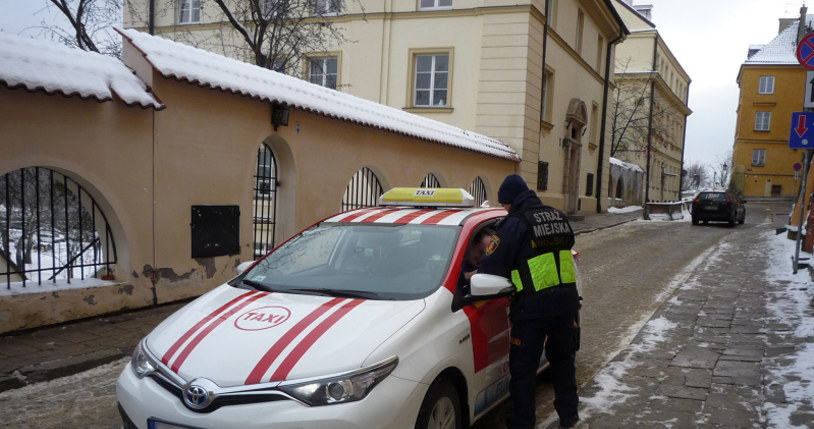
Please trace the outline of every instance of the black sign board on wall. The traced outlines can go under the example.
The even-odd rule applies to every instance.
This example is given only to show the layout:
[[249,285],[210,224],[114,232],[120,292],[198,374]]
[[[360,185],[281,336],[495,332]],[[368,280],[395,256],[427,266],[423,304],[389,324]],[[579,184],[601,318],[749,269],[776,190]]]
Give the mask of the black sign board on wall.
[[239,221],[240,211],[237,205],[222,206],[216,205],[197,205],[191,207],[191,245],[193,258],[240,254],[239,234]]

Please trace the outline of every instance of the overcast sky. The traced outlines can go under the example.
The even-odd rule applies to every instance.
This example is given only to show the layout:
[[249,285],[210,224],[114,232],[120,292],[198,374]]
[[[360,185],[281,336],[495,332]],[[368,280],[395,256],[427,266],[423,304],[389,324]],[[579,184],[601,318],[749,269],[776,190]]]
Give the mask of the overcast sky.
[[[689,105],[693,112],[688,121],[686,136],[685,163],[718,164],[732,151],[738,94],[736,80],[739,67],[745,60],[749,44],[768,44],[777,34],[779,18],[799,16],[799,9],[805,2],[800,0],[635,0],[633,4],[653,4],[652,19],[665,42],[691,78]],[[0,0],[0,31],[39,38],[41,32],[36,27],[43,21],[63,20],[54,8],[46,9],[47,0]]]

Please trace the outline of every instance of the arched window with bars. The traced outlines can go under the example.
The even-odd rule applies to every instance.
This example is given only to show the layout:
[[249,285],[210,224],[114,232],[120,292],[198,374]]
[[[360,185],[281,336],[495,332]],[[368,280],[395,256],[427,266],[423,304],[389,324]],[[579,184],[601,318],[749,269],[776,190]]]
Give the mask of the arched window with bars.
[[343,195],[341,211],[345,211],[365,207],[377,206],[379,203],[379,198],[383,193],[383,188],[377,176],[371,169],[365,167],[356,172],[351,179]]
[[268,145],[262,143],[258,150],[255,178],[253,206],[254,252],[254,258],[256,259],[264,255],[274,248],[275,242],[275,235],[278,175],[277,163],[273,152]]
[[7,289],[12,289],[12,283],[26,287],[28,282],[37,284],[65,282],[70,284],[72,280],[92,278],[112,279],[117,258],[115,242],[106,216],[93,196],[73,179],[62,173],[43,167],[28,167],[0,176],[0,281],[5,280]]
[[485,185],[481,177],[477,176],[470,186],[469,193],[474,197],[474,201],[476,206],[480,206],[487,200],[486,189]]
[[436,176],[435,177],[434,173],[430,172],[423,180],[420,186],[422,188],[440,188],[441,186],[440,182]]

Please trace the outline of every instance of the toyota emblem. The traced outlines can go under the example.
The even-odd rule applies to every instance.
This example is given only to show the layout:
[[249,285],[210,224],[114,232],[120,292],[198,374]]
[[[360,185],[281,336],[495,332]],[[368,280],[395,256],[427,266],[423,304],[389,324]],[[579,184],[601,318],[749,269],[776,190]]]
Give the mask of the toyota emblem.
[[190,408],[197,410],[203,409],[210,404],[212,399],[208,390],[201,386],[196,384],[190,384],[184,391],[183,399],[186,405]]

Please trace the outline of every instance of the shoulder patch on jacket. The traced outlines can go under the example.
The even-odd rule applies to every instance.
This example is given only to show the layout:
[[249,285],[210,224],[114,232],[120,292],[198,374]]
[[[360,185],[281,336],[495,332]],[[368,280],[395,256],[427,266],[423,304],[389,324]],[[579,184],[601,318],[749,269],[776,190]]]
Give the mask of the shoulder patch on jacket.
[[500,238],[496,235],[492,235],[490,243],[485,251],[486,255],[490,255],[496,250],[500,243]]

